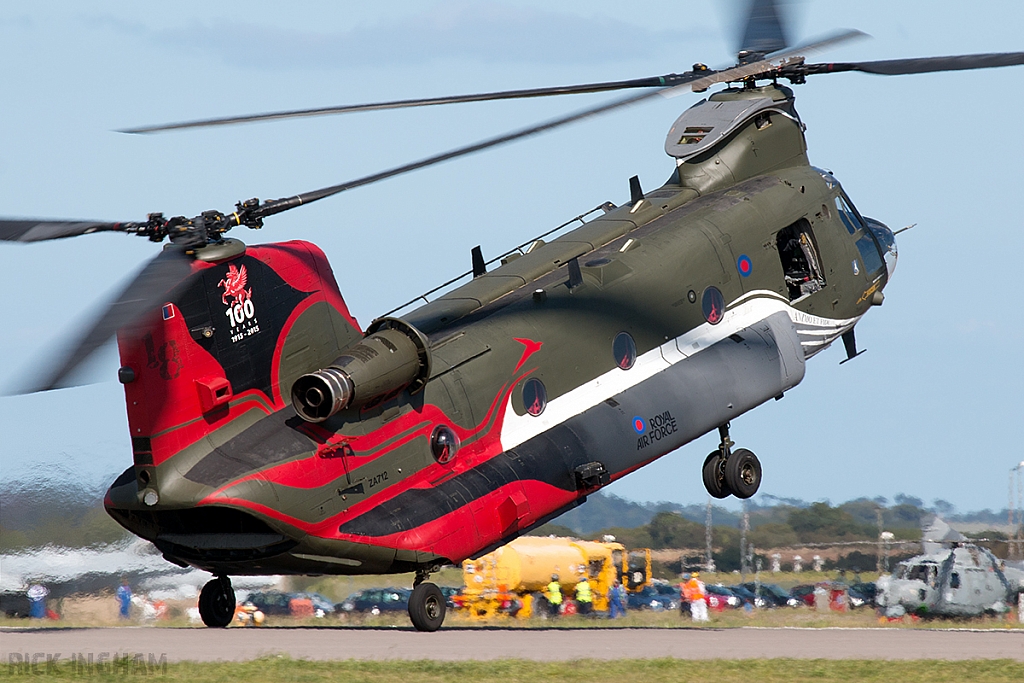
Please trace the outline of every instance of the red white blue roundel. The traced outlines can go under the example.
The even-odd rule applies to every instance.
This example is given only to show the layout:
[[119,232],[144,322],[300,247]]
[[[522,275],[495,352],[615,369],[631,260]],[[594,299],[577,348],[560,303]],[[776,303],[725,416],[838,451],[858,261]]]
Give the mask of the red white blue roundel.
[[644,419],[638,416],[633,418],[633,427],[635,431],[639,434],[643,434],[646,430],[646,423]]
[[752,260],[746,255],[744,254],[739,256],[737,263],[737,268],[742,277],[748,277],[752,271]]

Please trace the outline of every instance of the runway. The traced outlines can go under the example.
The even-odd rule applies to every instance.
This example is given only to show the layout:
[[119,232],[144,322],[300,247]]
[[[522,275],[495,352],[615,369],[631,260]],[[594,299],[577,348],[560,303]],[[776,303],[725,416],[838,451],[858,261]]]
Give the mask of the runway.
[[410,629],[306,628],[224,629],[131,627],[83,629],[0,629],[0,665],[49,657],[62,659],[105,656],[106,660],[125,656],[166,657],[166,661],[239,661],[283,653],[300,660],[368,660],[423,659],[453,661],[516,658],[540,661],[625,658],[736,659],[793,658],[917,660],[1009,659],[1024,662],[1024,630],[797,629],[783,628],[693,629],[626,629],[604,628],[576,629],[443,629],[435,633],[420,633]]

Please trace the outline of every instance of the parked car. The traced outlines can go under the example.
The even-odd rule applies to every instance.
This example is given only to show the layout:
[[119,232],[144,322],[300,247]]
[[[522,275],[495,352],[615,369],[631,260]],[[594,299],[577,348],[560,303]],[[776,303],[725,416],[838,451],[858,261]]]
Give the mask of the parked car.
[[876,585],[874,582],[859,582],[848,587],[849,603],[851,607],[856,608],[864,606],[871,607],[875,607]]
[[806,606],[813,607],[814,605],[814,595],[815,585],[811,584],[802,584],[794,587],[789,592],[790,596]]
[[30,610],[30,601],[25,591],[16,591],[6,592],[0,593],[0,613],[8,618],[28,618]]
[[266,616],[279,615],[287,616],[291,614],[290,606],[290,602],[293,596],[291,594],[280,591],[262,591],[250,593],[245,602],[250,602],[254,605]]
[[742,606],[743,600],[732,591],[724,586],[709,584],[706,587],[709,609],[716,611],[722,611],[727,608],[738,608]]
[[[764,600],[765,606],[772,607],[794,607],[800,604],[789,592],[775,584],[763,583],[759,587],[759,591],[756,595]],[[758,588],[757,584],[752,582],[748,582],[741,585],[746,589],[753,594]]]
[[305,592],[292,593],[292,598],[303,598],[311,601],[317,616],[319,617],[334,613],[335,607],[333,603],[327,598],[319,593]]
[[368,612],[374,614],[378,614],[382,612],[392,612],[407,611],[411,591],[403,588],[378,588],[360,591],[351,595],[334,607],[340,612]]
[[678,588],[667,583],[653,583],[634,593],[629,593],[627,597],[627,607],[631,609],[650,609],[655,611],[679,609],[680,603],[680,596]]
[[748,604],[760,607],[764,606],[764,602],[763,598],[757,597],[750,591],[740,585],[726,586],[731,591],[741,600],[743,604]]
[[708,603],[708,609],[718,612],[742,606],[743,602],[731,591],[724,586],[717,586],[709,584],[704,587],[708,594],[706,599]]

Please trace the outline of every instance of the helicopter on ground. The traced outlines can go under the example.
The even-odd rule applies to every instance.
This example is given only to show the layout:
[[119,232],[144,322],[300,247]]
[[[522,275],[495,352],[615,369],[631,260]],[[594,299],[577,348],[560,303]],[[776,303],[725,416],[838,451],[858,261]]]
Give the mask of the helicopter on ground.
[[922,537],[923,553],[899,563],[892,575],[884,574],[877,582],[876,604],[884,615],[890,618],[899,618],[908,613],[918,616],[966,618],[1007,612],[1017,605],[1024,594],[1024,564],[1001,561],[989,549],[972,542],[937,516],[925,521]]
[[[409,614],[418,630],[437,630],[445,617],[444,598],[427,577],[440,566],[481,554],[579,504],[594,491],[716,428],[722,440],[701,468],[710,495],[750,497],[760,486],[761,463],[749,449],[733,448],[730,420],[798,385],[807,359],[841,338],[850,359],[858,354],[853,327],[882,297],[897,260],[894,234],[885,224],[862,216],[831,173],[811,166],[792,90],[778,82],[803,83],[807,76],[845,71],[898,74],[1022,64],[1023,53],[831,64],[806,63],[804,55],[858,34],[850,32],[807,46],[788,49],[772,2],[754,1],[738,65],[718,71],[699,64],[687,72],[637,80],[358,106],[367,109],[642,88],[644,93],[344,184],[277,200],[239,202],[233,212],[209,211],[190,218],[152,214],[143,222],[0,220],[0,239],[34,241],[115,230],[169,243],[36,389],[52,388],[116,331],[135,462],[111,485],[104,502],[114,520],[154,543],[168,561],[213,572],[199,602],[205,624],[225,627],[234,611],[231,575],[416,572]],[[267,217],[353,188],[635,104],[673,89],[704,91],[717,84],[734,84],[687,109],[671,127],[664,149],[675,162],[666,184],[647,193],[632,179],[628,203],[602,205],[555,238],[546,234],[488,262],[476,248],[467,282],[405,313],[388,312],[363,329],[351,316],[325,255],[311,243],[295,241],[252,246],[224,236],[233,227],[260,228]]]

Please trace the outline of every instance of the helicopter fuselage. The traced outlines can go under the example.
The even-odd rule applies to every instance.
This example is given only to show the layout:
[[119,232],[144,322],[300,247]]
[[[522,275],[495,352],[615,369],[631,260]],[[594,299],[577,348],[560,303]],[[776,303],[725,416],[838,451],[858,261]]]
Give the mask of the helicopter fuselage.
[[[681,148],[669,182],[546,244],[539,241],[494,269],[405,315],[377,319],[364,333],[349,314],[322,252],[302,241],[252,247],[226,243],[198,256],[193,275],[147,325],[118,335],[136,463],[111,485],[106,508],[124,527],[154,542],[169,560],[220,574],[349,574],[425,570],[481,554],[583,502],[587,495],[793,388],[804,376],[806,360],[849,331],[880,297],[895,263],[895,242],[885,225],[860,216],[831,174],[809,166],[802,127],[787,89],[770,87],[721,92],[680,117],[665,148]],[[732,106],[731,120],[701,119]]]

